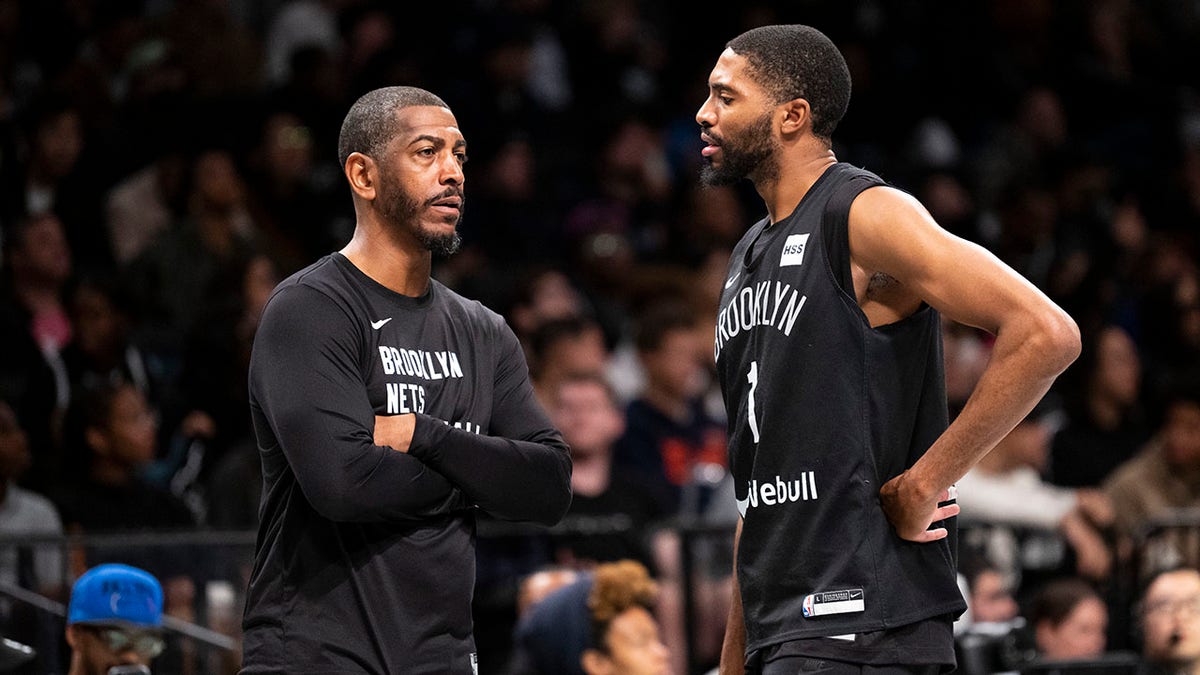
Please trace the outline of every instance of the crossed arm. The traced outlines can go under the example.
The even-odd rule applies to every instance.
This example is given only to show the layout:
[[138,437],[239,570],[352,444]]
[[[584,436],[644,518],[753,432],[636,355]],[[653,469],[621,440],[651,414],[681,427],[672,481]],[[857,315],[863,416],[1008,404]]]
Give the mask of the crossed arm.
[[[532,397],[523,360],[507,363],[497,381],[492,437],[455,429],[427,415],[375,418],[357,360],[358,340],[343,309],[322,293],[298,285],[277,294],[268,305],[256,341],[250,384],[255,415],[262,415],[306,498],[319,513],[333,521],[372,521],[411,520],[478,506],[502,518],[557,522],[569,504],[570,459],[568,449]],[[387,442],[388,425],[377,427],[376,421],[408,418],[412,443],[395,443],[410,452],[398,452]]]
[[533,521],[552,526],[564,515],[570,503],[570,480],[571,466],[568,448],[551,424],[534,396],[523,354],[518,341],[506,326],[499,326],[497,336],[496,385],[491,418],[493,435],[480,435],[451,427],[423,413],[375,417],[375,442],[412,456],[446,476],[482,509],[501,519]]

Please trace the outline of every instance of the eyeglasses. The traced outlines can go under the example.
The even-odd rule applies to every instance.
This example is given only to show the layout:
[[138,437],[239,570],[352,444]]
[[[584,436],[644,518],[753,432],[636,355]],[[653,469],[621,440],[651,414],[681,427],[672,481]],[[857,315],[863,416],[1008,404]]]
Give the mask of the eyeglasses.
[[1200,616],[1200,595],[1174,600],[1165,599],[1146,604],[1145,611],[1146,616],[1157,616],[1161,617],[1172,616],[1182,612],[1186,616]]
[[165,647],[165,642],[162,636],[152,632],[130,631],[118,628],[86,626],[88,630],[96,634],[109,650],[114,653],[120,653],[132,650],[144,658],[151,659],[162,653]]

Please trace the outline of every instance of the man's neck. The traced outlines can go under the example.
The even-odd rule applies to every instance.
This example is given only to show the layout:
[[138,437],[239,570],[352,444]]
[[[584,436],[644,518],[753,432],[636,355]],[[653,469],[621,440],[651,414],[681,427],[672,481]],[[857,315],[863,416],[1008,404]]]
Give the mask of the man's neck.
[[1114,431],[1120,426],[1123,411],[1120,405],[1107,396],[1101,395],[1096,395],[1087,400],[1092,419],[1098,428],[1104,431]]
[[31,280],[27,282],[15,285],[14,292],[20,299],[21,303],[34,315],[49,310],[56,310],[62,307],[57,287],[47,282]]
[[651,382],[646,387],[640,397],[647,404],[669,418],[681,424],[685,424],[689,421],[690,415],[689,400],[682,399],[666,389]]
[[778,176],[769,180],[755,180],[755,187],[767,208],[772,224],[790,215],[811,188],[825,171],[838,162],[831,149],[823,147],[817,139],[810,138],[799,142],[800,146],[793,149],[786,148],[778,153],[779,157]]
[[91,473],[91,479],[94,484],[117,487],[128,485],[132,483],[134,479],[132,471],[122,464],[97,457],[93,465]]
[[432,254],[422,247],[408,233],[397,233],[396,228],[386,226],[383,222],[369,214],[360,214],[352,240],[341,250],[342,254],[361,271],[376,282],[397,293],[412,297],[419,297],[426,292],[431,274]]

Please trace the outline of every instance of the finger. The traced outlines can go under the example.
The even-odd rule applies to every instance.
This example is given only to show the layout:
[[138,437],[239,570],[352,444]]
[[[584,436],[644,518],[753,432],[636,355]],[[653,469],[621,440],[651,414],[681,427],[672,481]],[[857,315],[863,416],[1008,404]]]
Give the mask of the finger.
[[910,538],[906,537],[907,540],[917,543],[928,543],[940,540],[948,536],[948,530],[945,528],[937,528],[924,531],[918,535]]
[[957,516],[961,510],[958,504],[950,504],[945,506],[940,507],[935,510],[933,519],[934,521],[941,520]]

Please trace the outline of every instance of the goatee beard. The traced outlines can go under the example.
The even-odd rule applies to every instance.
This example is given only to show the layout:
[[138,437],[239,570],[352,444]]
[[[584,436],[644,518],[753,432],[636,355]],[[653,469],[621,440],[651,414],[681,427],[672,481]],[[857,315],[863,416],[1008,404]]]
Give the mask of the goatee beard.
[[461,237],[456,231],[446,234],[436,234],[421,229],[417,229],[415,234],[419,242],[436,256],[443,257],[449,257],[458,251],[462,242]]
[[710,159],[700,171],[700,180],[703,185],[710,187],[732,185],[744,178],[749,178],[755,183],[771,181],[778,177],[779,170],[775,152],[776,147],[771,134],[771,113],[766,113],[736,138],[722,141],[720,147],[725,159],[720,166],[714,166]]
[[379,207],[386,220],[400,227],[408,227],[416,240],[426,249],[432,252],[435,256],[444,257],[451,256],[459,250],[462,242],[461,237],[456,230],[443,234],[429,231],[421,227],[417,218],[418,214],[433,202],[448,196],[457,195],[460,199],[459,216],[452,221],[455,226],[460,222],[465,205],[461,190],[450,188],[444,193],[424,203],[419,202],[401,189],[393,191],[386,189],[386,193],[381,196]]

